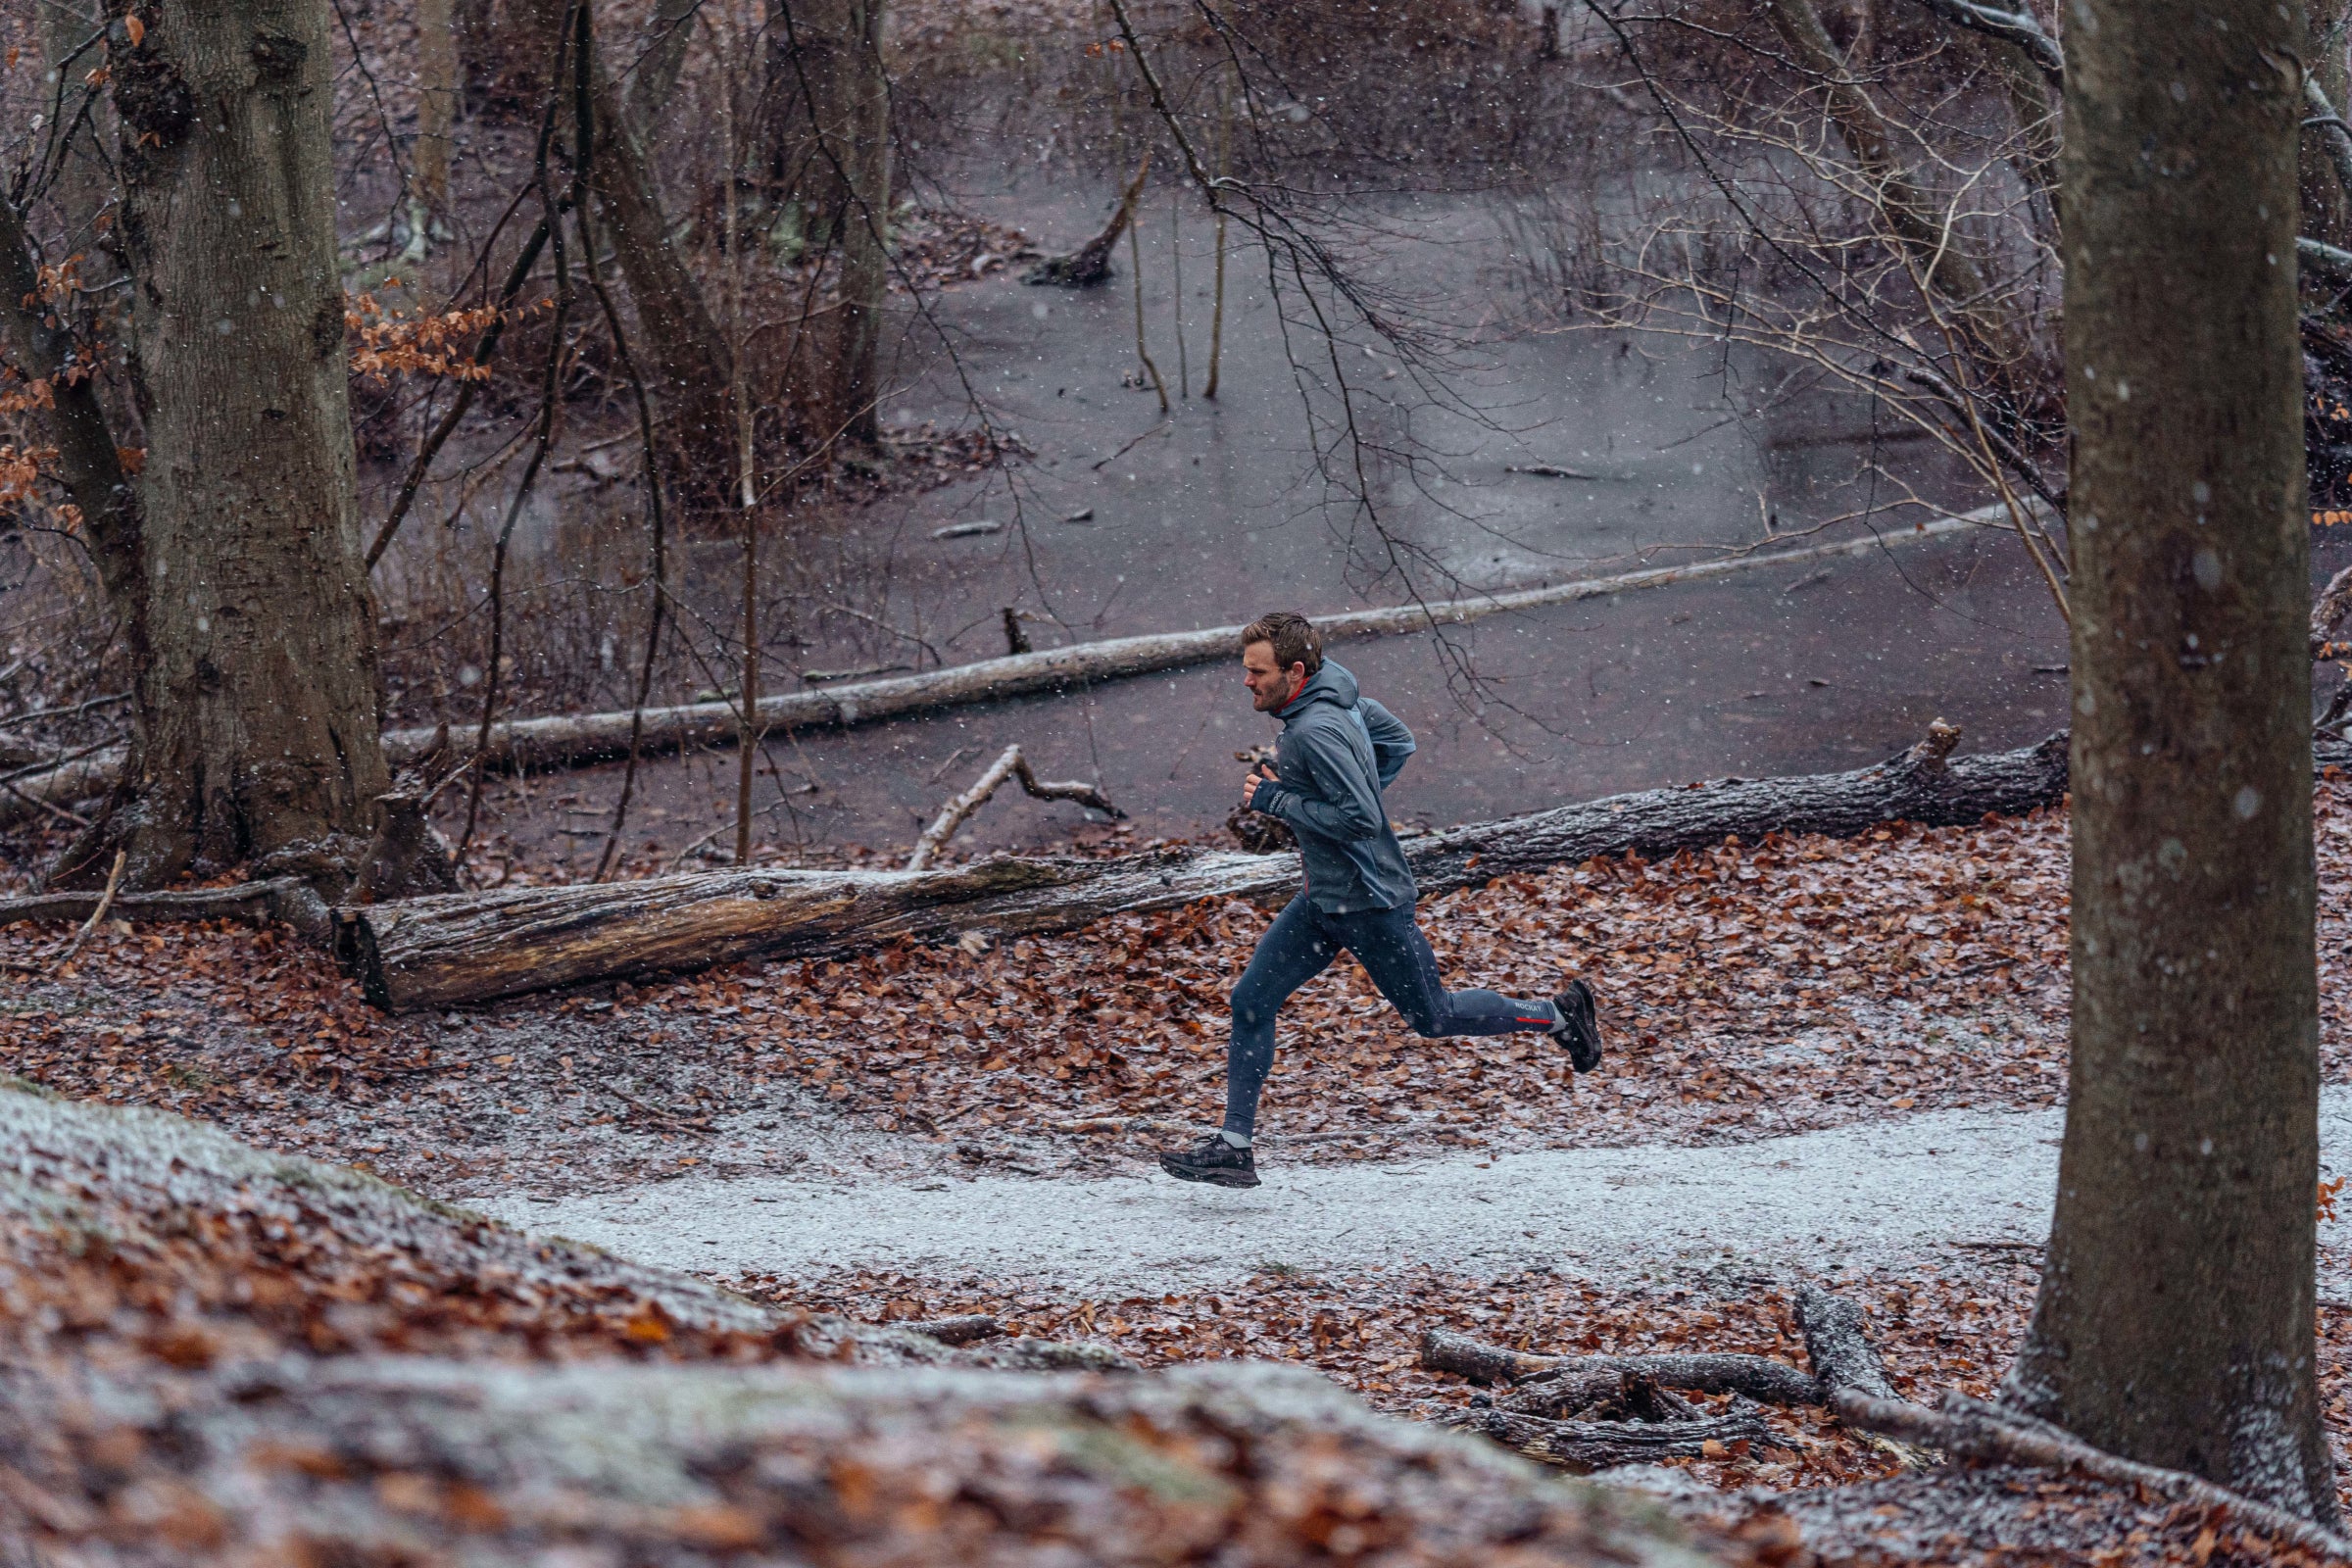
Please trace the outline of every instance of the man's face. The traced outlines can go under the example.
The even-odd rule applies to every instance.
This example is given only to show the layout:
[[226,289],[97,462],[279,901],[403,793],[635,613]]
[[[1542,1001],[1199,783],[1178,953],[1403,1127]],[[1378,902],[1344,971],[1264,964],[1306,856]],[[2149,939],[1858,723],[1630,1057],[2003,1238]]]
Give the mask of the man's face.
[[1252,695],[1255,710],[1272,713],[1289,705],[1306,678],[1303,662],[1294,662],[1287,670],[1278,665],[1273,646],[1269,640],[1247,644],[1244,655],[1245,680]]

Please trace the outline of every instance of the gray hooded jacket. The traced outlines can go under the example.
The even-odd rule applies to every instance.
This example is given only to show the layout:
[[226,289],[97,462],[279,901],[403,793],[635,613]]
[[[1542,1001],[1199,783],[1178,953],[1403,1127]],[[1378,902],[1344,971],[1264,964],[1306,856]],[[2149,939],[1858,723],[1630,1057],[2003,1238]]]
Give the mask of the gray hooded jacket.
[[1293,702],[1278,712],[1285,726],[1276,746],[1276,781],[1260,783],[1250,802],[1253,808],[1278,817],[1294,830],[1300,846],[1307,895],[1315,907],[1329,914],[1390,908],[1413,903],[1417,890],[1385,810],[1383,794],[1416,747],[1408,728],[1375,701],[1360,697],[1356,679],[1344,667],[1327,660]]

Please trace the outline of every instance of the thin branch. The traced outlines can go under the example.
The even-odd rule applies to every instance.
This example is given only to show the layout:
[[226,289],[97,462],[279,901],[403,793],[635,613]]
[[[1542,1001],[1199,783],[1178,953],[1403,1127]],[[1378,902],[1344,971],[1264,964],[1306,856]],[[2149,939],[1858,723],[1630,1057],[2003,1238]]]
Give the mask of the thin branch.
[[1115,820],[1126,816],[1097,786],[1082,782],[1040,782],[1017,744],[1008,747],[971,787],[949,802],[919,837],[905,869],[912,871],[927,869],[948,840],[1009,778],[1016,778],[1028,795],[1036,799],[1074,800],[1088,808],[1107,812]]

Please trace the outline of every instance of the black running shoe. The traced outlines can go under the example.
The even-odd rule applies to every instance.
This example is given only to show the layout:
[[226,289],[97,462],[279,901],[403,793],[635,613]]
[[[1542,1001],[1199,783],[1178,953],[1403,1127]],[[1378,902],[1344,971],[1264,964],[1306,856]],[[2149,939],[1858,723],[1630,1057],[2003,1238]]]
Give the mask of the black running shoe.
[[1259,1185],[1250,1149],[1234,1147],[1219,1134],[1209,1134],[1183,1150],[1159,1155],[1160,1168],[1179,1180],[1207,1183],[1230,1188],[1253,1188]]
[[1590,1072],[1599,1065],[1602,1054],[1601,1036],[1592,993],[1584,980],[1574,979],[1552,1000],[1563,1021],[1548,1032],[1567,1052],[1575,1070],[1581,1073]]

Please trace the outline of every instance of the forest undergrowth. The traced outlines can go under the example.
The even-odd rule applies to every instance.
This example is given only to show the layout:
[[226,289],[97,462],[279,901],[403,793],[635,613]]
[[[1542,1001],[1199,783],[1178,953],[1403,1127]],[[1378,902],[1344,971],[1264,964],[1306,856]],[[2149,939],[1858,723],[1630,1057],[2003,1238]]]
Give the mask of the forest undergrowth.
[[[947,1181],[991,1170],[1069,1179],[1126,1169],[1184,1127],[1212,1120],[1221,1084],[1222,1001],[1269,913],[1235,904],[1120,920],[1071,936],[877,954],[855,961],[760,965],[433,1016],[384,1017],[320,955],[281,931],[108,922],[61,968],[70,933],[21,924],[0,929],[11,996],[0,1006],[0,1069],[75,1098],[168,1108],[215,1122],[258,1147],[350,1163],[441,1198],[577,1193],[682,1175],[790,1171],[853,1182],[918,1169]],[[1350,962],[1313,983],[1293,1005],[1262,1126],[1283,1161],[1378,1159],[1433,1145],[1469,1150],[1737,1142],[1932,1109],[2055,1105],[2064,1088],[2068,844],[2063,811],[1956,829],[1888,825],[1857,840],[1780,836],[1649,864],[1628,856],[1493,883],[1425,903],[1422,916],[1454,982],[1545,993],[1565,968],[1595,979],[1612,1048],[1602,1071],[1577,1080],[1550,1051],[1515,1039],[1422,1041],[1403,1031]],[[712,1272],[743,1294],[874,1322],[990,1311],[1015,1333],[1102,1340],[1149,1364],[1250,1354],[1312,1363],[1387,1409],[1436,1415],[1469,1397],[1460,1381],[1417,1366],[1418,1334],[1440,1324],[1525,1348],[1626,1351],[1705,1348],[1797,1355],[1784,1282],[1740,1276],[1601,1289],[1562,1271],[1481,1280],[1414,1266],[1329,1280],[1270,1260],[1245,1286],[1124,1298],[1083,1298],[1015,1281],[858,1271],[804,1281]],[[1955,1239],[1949,1263],[1902,1278],[1875,1267],[1836,1281],[1865,1301],[1898,1390],[1987,1392],[2032,1305],[2036,1250]],[[2352,986],[2352,784],[2330,767],[2317,788],[2324,1074],[2345,1082]],[[1890,1455],[1812,1411],[1771,1413],[1788,1446],[1686,1461],[1709,1486],[1790,1488],[1890,1474]],[[2343,1373],[2352,1351],[2352,1305],[2321,1310],[2326,1414],[2340,1443],[2352,1439]]]

